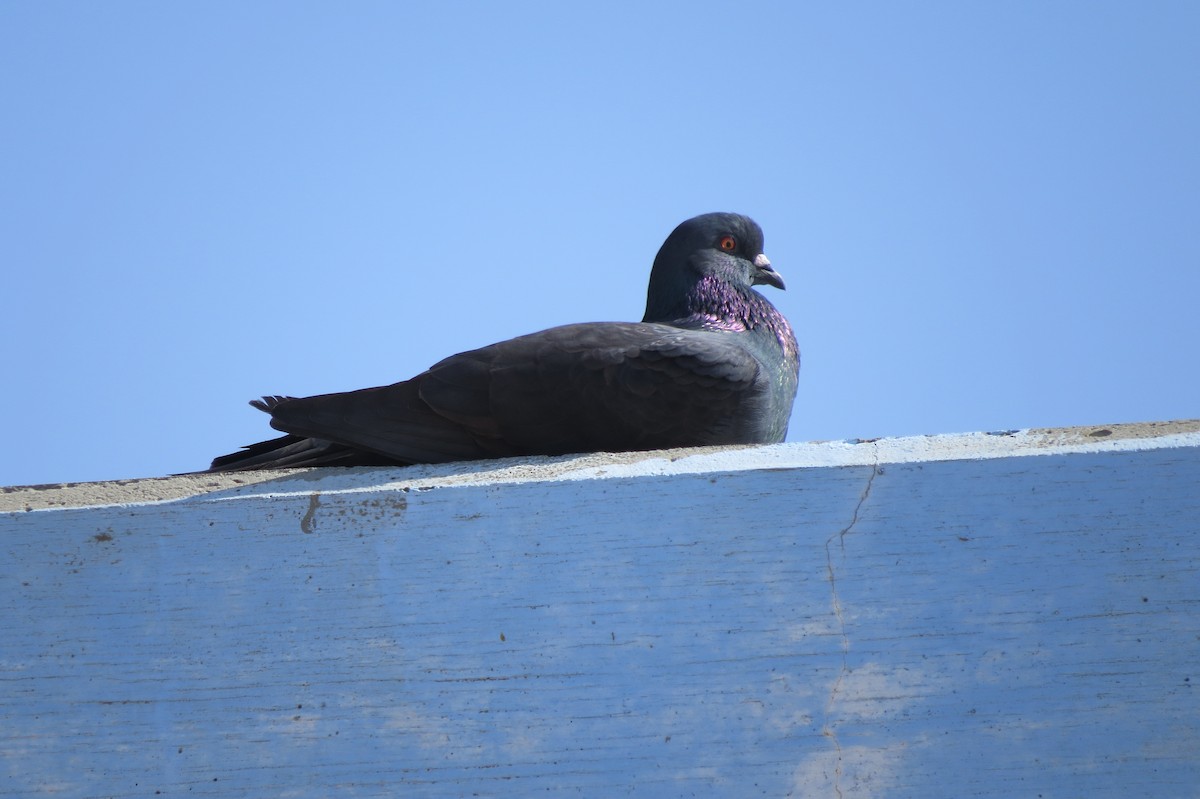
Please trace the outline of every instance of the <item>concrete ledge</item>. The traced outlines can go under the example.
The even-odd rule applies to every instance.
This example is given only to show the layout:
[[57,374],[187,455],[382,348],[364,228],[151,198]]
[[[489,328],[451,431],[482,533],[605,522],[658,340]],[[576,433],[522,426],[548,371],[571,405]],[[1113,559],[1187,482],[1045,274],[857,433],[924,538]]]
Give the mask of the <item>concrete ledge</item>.
[[686,474],[714,471],[738,471],[768,468],[809,468],[1095,452],[1124,451],[1197,445],[1200,441],[1200,419],[1089,426],[837,441],[792,443],[765,447],[711,447],[636,453],[601,453],[577,456],[521,458],[405,468],[303,469],[217,474],[188,474],[160,478],[8,487],[0,488],[0,512],[12,512],[162,502],[203,495],[240,496],[263,491],[311,491],[313,480],[320,480],[322,491],[369,486],[399,489]]
[[402,469],[316,470],[6,489],[0,525],[0,796],[561,796],[1188,796],[1200,782],[1200,421],[513,461]]

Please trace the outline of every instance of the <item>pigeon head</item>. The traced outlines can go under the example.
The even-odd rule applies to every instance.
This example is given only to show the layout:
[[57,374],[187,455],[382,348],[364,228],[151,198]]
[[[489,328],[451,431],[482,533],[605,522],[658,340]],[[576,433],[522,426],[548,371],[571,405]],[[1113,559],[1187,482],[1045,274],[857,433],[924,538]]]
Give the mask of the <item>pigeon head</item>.
[[680,224],[664,242],[654,262],[648,290],[645,321],[671,321],[694,317],[717,317],[717,321],[746,322],[735,317],[767,301],[751,288],[756,285],[770,285],[784,290],[784,282],[763,253],[763,233],[758,224],[746,216],[730,213],[709,213],[692,218]]

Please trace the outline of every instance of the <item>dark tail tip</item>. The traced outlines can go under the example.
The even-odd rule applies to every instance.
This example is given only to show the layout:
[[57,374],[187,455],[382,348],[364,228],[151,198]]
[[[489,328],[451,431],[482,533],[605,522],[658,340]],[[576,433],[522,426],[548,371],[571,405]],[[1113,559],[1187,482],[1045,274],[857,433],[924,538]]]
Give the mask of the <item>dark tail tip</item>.
[[253,407],[267,413],[271,413],[275,407],[281,403],[295,398],[287,396],[272,395],[268,396],[264,396],[260,399],[252,400],[248,403]]

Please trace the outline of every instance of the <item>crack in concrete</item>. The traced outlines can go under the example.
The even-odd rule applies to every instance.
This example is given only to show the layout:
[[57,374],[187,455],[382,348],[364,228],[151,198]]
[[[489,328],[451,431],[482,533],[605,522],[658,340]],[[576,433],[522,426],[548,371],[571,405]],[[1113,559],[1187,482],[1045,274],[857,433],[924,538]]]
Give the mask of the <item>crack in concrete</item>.
[[300,522],[300,526],[303,533],[310,534],[314,532],[315,528],[315,514],[320,505],[320,492],[312,492],[309,498],[309,505],[307,510]]
[[835,539],[844,555],[844,539],[851,532],[859,520],[860,512],[869,496],[876,476],[882,473],[879,462],[877,450],[871,473],[856,505],[849,524],[829,537],[825,543],[827,573],[830,586],[832,606],[841,640],[841,667],[830,693],[826,707],[826,721],[821,734],[830,739],[836,752],[836,764],[834,774],[834,790],[839,799],[843,796],[840,783],[842,775],[842,751],[838,737],[830,718],[845,677],[849,674],[847,655],[850,644],[846,631],[842,604],[837,589],[837,581],[832,556],[832,545]]

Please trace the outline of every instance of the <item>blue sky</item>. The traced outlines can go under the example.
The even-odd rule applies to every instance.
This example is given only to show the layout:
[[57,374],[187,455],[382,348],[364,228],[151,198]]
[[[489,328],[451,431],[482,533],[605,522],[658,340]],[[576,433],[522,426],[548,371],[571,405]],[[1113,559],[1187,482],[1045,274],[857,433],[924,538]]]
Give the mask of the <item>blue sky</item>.
[[678,221],[712,209],[749,213],[766,229],[766,251],[789,285],[786,293],[763,289],[794,324],[804,357],[789,440],[799,441],[1200,417],[1197,359],[1200,308],[1200,3],[756,3],[113,3],[13,2],[0,5],[0,250],[5,265],[1,485],[128,478],[202,469],[213,456],[275,434],[246,400],[267,393],[303,395],[385,384],[413,375],[448,354],[561,323],[640,318],[650,260]]

